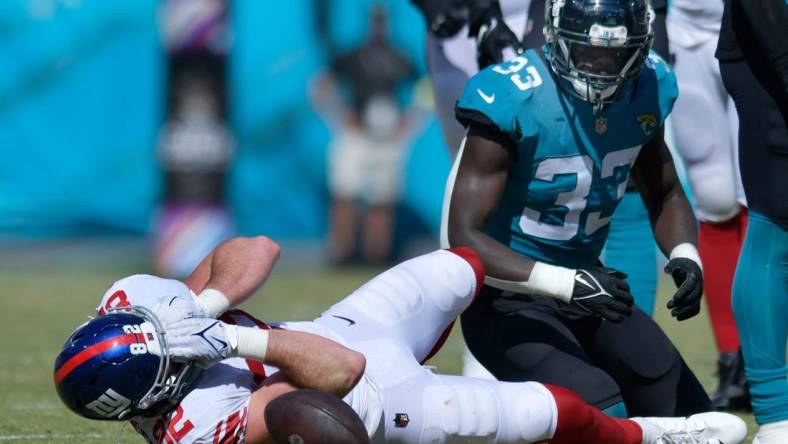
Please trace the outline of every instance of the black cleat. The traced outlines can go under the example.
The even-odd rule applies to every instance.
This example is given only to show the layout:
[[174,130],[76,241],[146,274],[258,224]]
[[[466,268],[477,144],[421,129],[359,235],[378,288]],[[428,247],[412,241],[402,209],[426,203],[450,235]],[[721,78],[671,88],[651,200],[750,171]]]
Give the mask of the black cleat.
[[740,349],[738,352],[727,352],[720,355],[718,362],[719,385],[716,391],[711,398],[712,403],[716,410],[725,411],[751,411],[752,409],[750,396],[747,383],[744,372],[744,363]]

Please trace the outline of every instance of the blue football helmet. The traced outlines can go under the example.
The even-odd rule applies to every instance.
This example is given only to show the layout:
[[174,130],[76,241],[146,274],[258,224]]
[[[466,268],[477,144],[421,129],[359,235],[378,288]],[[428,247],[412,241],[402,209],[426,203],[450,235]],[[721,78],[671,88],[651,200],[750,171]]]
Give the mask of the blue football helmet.
[[547,46],[546,57],[554,74],[560,79],[559,83],[567,93],[594,104],[595,112],[614,102],[627,81],[637,78],[652,46],[653,38],[652,23],[655,17],[650,0],[546,0],[544,33]]
[[141,305],[111,309],[106,315],[95,318],[78,327],[67,339],[54,364],[54,378],[58,394],[67,407],[81,416],[101,420],[127,420],[134,416],[156,416],[174,408],[199,379],[200,372],[193,364],[179,365],[170,361],[163,328],[155,315]]

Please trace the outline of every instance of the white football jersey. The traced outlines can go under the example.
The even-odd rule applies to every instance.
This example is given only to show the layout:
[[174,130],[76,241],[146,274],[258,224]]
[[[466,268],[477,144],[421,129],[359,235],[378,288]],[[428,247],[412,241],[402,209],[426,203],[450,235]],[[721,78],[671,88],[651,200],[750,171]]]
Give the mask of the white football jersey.
[[[230,358],[222,361],[204,371],[197,386],[187,394],[176,409],[161,417],[136,417],[131,420],[132,426],[150,443],[226,443],[243,442],[248,415],[249,401],[252,393],[266,377],[278,371],[275,367],[265,365],[257,361],[240,358]],[[183,282],[149,275],[134,275],[115,282],[105,293],[97,310],[100,316],[110,308],[132,305],[141,305],[152,310],[164,298],[180,298],[196,306],[196,296]],[[379,424],[382,408],[376,386],[365,376],[344,399],[356,412],[364,422],[371,436]],[[280,328],[303,331],[323,336],[341,343],[339,338],[325,327],[309,322],[301,322],[267,325],[241,310],[231,310],[220,318],[225,322],[248,327],[267,328]],[[251,412],[258,415],[263,412]]]

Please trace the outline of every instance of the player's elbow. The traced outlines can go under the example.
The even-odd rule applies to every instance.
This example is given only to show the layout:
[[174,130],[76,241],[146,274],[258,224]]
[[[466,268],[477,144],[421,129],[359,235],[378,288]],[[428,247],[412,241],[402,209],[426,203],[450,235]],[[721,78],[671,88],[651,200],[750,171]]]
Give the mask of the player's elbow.
[[474,229],[468,225],[459,221],[457,222],[450,221],[448,228],[448,238],[449,246],[454,247],[460,247],[465,246],[470,247],[474,247]]
[[334,376],[334,380],[332,384],[334,393],[340,396],[344,396],[352,390],[361,378],[364,373],[366,366],[366,359],[363,354],[352,350],[347,350],[337,361],[337,367]]
[[280,247],[278,243],[269,238],[265,236],[260,235],[247,239],[253,249],[266,256],[271,257],[275,260],[279,259],[280,253]]

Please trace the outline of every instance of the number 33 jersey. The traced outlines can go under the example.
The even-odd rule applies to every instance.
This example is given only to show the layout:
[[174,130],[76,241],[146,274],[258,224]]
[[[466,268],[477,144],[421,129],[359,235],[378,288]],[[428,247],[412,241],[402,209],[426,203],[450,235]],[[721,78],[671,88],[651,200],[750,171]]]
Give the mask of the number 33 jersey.
[[529,50],[510,61],[489,67],[469,80],[456,107],[457,118],[463,125],[487,128],[507,136],[514,151],[506,185],[496,210],[485,228],[486,233],[524,256],[549,263],[576,268],[595,264],[607,237],[609,220],[626,189],[630,170],[642,146],[658,134],[678,94],[675,76],[664,61],[652,52],[644,64],[639,78],[624,85],[617,101],[594,115],[592,104],[564,93],[538,52]]

